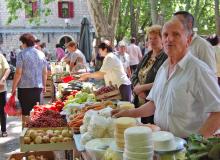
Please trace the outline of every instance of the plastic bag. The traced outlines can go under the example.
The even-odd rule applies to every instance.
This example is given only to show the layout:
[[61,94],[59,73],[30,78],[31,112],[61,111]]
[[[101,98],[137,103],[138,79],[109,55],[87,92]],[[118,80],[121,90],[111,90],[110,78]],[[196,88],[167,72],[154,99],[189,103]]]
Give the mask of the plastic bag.
[[108,122],[105,117],[103,117],[98,115],[96,116],[92,116],[92,117],[89,124],[88,129],[88,131],[93,137],[98,138],[102,138],[105,134],[106,130],[107,132]]
[[7,116],[17,116],[21,115],[21,110],[16,108],[16,103],[15,92],[14,95],[13,93],[7,102],[4,108],[5,112],[9,115]]
[[88,110],[85,114],[85,115],[83,119],[83,123],[87,128],[89,124],[92,116],[96,116],[98,112],[99,111],[92,110]]
[[84,145],[89,141],[93,139],[92,135],[90,133],[86,132],[87,133],[82,134],[81,139],[81,144]]

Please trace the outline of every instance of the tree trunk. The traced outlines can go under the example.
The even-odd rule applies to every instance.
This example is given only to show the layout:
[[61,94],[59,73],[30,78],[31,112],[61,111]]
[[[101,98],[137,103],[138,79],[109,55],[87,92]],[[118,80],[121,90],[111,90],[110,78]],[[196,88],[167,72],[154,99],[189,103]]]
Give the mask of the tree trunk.
[[194,22],[196,28],[197,26],[197,21],[199,18],[198,19],[199,15],[198,13],[199,13],[200,4],[200,0],[197,0],[196,3],[194,15],[195,20],[194,18]]
[[134,5],[133,0],[130,0],[130,11],[131,25],[131,37],[135,37],[136,38],[137,37],[136,26],[136,19],[135,21],[136,16],[135,18]]
[[215,17],[216,29],[216,33],[219,37],[220,35],[220,19],[219,6],[219,0],[215,0]]
[[151,9],[151,14],[152,24],[157,24],[158,12],[156,7],[157,5],[158,0],[150,0],[149,3],[150,1]]
[[112,43],[113,44],[115,36],[116,27],[118,20],[120,5],[120,0],[114,0],[110,1],[111,5],[109,6],[111,6],[108,14],[106,16],[104,13],[102,0],[87,0],[88,8],[91,15],[92,19],[93,20],[96,33],[97,38],[98,37],[102,37],[111,41]]

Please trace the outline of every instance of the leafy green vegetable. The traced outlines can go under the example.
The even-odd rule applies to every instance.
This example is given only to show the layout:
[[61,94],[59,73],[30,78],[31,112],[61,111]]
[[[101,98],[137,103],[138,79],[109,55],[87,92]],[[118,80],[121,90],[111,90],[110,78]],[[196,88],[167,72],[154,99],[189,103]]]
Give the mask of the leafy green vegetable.
[[214,138],[209,138],[207,139],[200,135],[193,134],[188,138],[188,142],[186,145],[187,154],[186,152],[187,160],[220,160],[220,138],[212,137]]

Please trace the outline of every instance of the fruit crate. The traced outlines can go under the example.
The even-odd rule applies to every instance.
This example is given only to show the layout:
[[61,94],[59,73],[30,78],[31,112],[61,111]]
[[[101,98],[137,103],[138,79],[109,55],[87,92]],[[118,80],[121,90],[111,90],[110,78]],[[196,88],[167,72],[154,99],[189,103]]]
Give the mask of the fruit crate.
[[116,100],[117,98],[117,100],[121,99],[121,96],[119,90],[115,90],[113,91],[99,95],[96,96],[96,99],[99,100]]
[[[64,150],[72,150],[74,146],[73,141],[73,140],[68,142],[64,142],[50,143],[34,144],[25,144],[24,142],[24,138],[28,130],[45,130],[43,131],[51,130],[55,131],[56,130],[61,130],[61,131],[65,129],[67,130],[71,130],[70,128],[64,127],[57,127],[51,128],[51,127],[49,128],[24,128],[21,134],[20,139],[20,148],[21,152],[36,151],[47,151]],[[72,136],[71,138],[73,138]]]
[[99,100],[117,100],[121,99],[121,95],[118,87],[116,86],[118,85],[112,85],[110,82],[110,86],[103,87],[97,91],[94,91],[95,96],[96,94],[96,99]]
[[8,159],[9,160],[23,160],[24,158],[28,159],[28,157],[32,155],[36,157],[41,156],[42,156],[47,160],[55,160],[56,158],[55,159],[55,154],[51,151],[40,151],[36,152],[28,152],[24,153],[20,152],[21,153],[15,153],[11,155],[10,156]]

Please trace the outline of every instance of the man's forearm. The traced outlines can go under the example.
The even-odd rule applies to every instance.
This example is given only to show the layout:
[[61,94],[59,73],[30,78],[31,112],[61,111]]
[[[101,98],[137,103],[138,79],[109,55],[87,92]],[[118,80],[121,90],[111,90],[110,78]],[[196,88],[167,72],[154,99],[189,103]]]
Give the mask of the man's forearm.
[[89,74],[89,78],[99,79],[103,79],[104,78],[104,74],[106,73],[99,71]]
[[129,115],[127,116],[136,118],[139,117],[148,117],[153,115],[155,111],[155,106],[153,102],[151,101],[148,102],[144,104],[138,108],[132,109],[129,110]]
[[204,137],[208,137],[213,136],[213,135],[220,127],[220,112],[212,112],[209,117],[199,131]]

